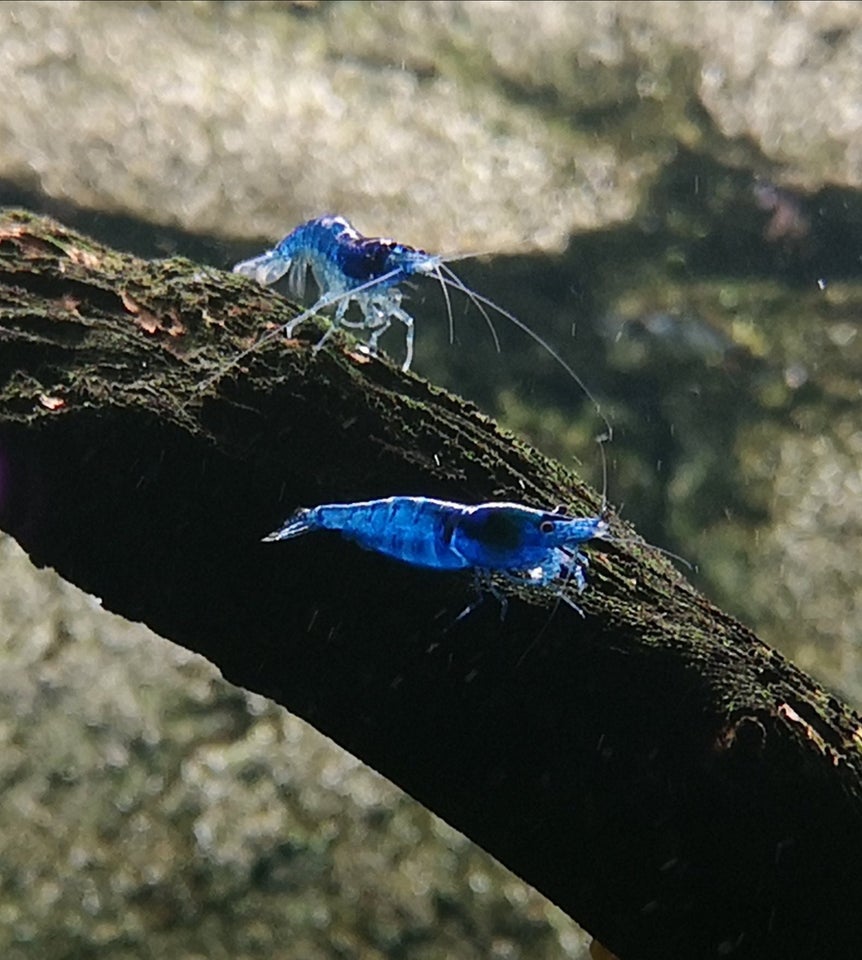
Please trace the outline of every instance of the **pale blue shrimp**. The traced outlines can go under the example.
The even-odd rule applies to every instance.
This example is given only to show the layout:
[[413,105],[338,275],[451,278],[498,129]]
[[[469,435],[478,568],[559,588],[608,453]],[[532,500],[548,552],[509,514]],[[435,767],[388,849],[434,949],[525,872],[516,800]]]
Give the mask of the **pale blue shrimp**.
[[[472,506],[424,497],[396,496],[366,502],[327,504],[298,510],[278,529],[263,539],[269,542],[293,538],[317,530],[331,530],[369,550],[375,551],[415,566],[444,570],[472,569],[485,581],[493,574],[501,574],[512,581],[530,587],[545,587],[562,578],[573,580],[579,593],[585,589],[588,558],[579,548],[594,539],[609,539],[609,527],[604,515],[576,518],[508,502],[490,502]],[[580,613],[580,609],[560,591],[560,596]]]
[[[322,296],[315,304],[282,328],[288,338],[302,322],[325,306],[336,304],[332,325],[314,349],[319,349],[334,328],[345,326],[370,331],[369,346],[375,351],[378,339],[396,318],[406,327],[406,356],[402,369],[409,369],[413,358],[414,320],[401,306],[402,294],[397,285],[407,278],[419,274],[435,274],[442,265],[442,259],[390,239],[362,237],[344,217],[324,216],[302,224],[281,240],[277,246],[259,256],[237,264],[233,272],[253,278],[263,285],[270,285],[287,273],[290,292],[299,297],[303,296],[307,272],[310,268]],[[364,318],[360,322],[344,319],[349,306],[355,300]]]
[[[320,292],[319,299],[309,308],[283,326],[265,334],[251,347],[237,356],[201,386],[207,386],[280,332],[289,338],[299,325],[324,308],[334,306],[335,312],[330,328],[314,348],[318,350],[334,330],[341,326],[369,332],[368,347],[375,353],[379,339],[395,319],[403,323],[406,331],[406,355],[401,368],[406,371],[412,364],[414,345],[414,319],[402,306],[403,294],[399,285],[414,276],[431,276],[441,285],[451,329],[452,315],[449,289],[459,290],[474,304],[488,323],[498,350],[500,345],[486,308],[490,309],[526,333],[558,363],[592,403],[610,435],[612,430],[595,397],[568,363],[534,330],[515,316],[466,286],[447,265],[447,258],[386,238],[362,236],[344,217],[324,216],[303,223],[286,236],[271,250],[235,265],[234,272],[270,286],[287,273],[289,289],[299,298],[303,294],[307,273],[310,268]],[[347,309],[355,301],[362,315],[360,320],[346,320]]]

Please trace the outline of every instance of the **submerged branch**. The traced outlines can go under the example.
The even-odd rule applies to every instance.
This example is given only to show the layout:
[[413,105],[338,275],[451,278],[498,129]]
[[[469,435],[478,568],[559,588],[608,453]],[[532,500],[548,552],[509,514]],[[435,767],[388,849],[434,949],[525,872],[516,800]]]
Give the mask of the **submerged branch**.
[[475,408],[380,360],[353,352],[342,338],[313,358],[309,340],[272,342],[204,391],[197,388],[266,328],[290,320],[290,307],[280,296],[240,278],[177,260],[150,263],[109,250],[54,223],[18,212],[0,217],[0,523],[34,558],[102,599],[105,606],[209,657],[231,681],[273,697],[397,783],[557,902],[622,959],[855,957],[862,942],[862,730],[856,715],[739,624],[701,598],[662,557],[642,548],[601,545],[591,549],[590,584],[582,599],[584,619],[545,590],[512,597],[505,622],[490,601],[456,624],[455,617],[471,599],[468,577],[408,568],[326,535],[286,544],[259,543],[295,506],[409,493],[466,501],[512,499],[535,505],[571,504],[594,514],[599,499],[571,474],[500,430]]

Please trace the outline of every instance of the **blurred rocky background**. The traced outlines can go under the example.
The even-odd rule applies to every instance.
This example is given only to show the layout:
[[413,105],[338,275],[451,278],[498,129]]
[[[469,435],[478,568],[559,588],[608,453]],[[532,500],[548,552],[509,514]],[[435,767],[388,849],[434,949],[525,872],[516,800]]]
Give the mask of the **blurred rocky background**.
[[[270,245],[300,221],[324,212],[342,213],[366,234],[385,234],[436,252],[484,254],[455,265],[466,282],[528,323],[581,374],[615,425],[608,451],[610,496],[646,537],[696,562],[699,587],[836,691],[862,706],[862,406],[862,5],[851,2],[474,2],[213,3],[7,2],[0,5],[0,201],[53,214],[109,243],[150,257],[179,254],[222,267]],[[459,836],[298,720],[224,683],[210,665],[122,620],[29,561],[9,538],[0,540],[0,951],[7,960],[73,958],[582,957],[589,939],[549,905]],[[454,343],[450,343],[441,295],[427,280],[410,293],[418,325],[416,371],[470,397],[512,429],[600,483],[596,412],[551,357],[500,318],[500,354],[476,310],[456,302]],[[404,338],[395,330],[383,345],[400,361]]]

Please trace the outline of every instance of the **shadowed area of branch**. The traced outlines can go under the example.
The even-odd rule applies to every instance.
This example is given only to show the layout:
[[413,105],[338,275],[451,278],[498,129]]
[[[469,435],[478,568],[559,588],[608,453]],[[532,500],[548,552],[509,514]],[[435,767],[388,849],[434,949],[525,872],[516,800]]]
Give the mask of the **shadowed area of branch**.
[[412,494],[475,502],[499,498],[595,514],[600,499],[563,468],[505,433],[470,405],[335,338],[331,347],[312,356],[313,324],[288,344],[277,338],[203,391],[199,386],[268,327],[293,316],[285,299],[246,280],[176,259],[150,263],[109,250],[50,221],[10,211],[0,216],[0,524],[40,563],[101,598],[105,606],[207,656],[234,682],[271,696],[382,772],[552,898],[623,960],[729,956],[751,958],[856,957],[862,937],[862,729],[854,713],[693,590],[665,559],[646,548],[594,545],[582,618],[547,589],[512,594],[504,622],[493,600],[455,622],[472,597],[470,577],[409,568],[325,534],[273,545],[259,541],[298,505]]

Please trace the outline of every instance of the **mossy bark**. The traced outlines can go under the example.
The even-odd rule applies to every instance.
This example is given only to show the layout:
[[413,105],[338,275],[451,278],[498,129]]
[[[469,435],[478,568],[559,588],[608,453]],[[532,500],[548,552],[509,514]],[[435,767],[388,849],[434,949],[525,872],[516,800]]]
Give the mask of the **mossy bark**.
[[0,523],[34,558],[102,599],[105,606],[209,657],[230,680],[277,700],[389,777],[552,898],[622,959],[857,957],[862,946],[862,725],[852,711],[694,591],[664,559],[649,550],[601,544],[593,548],[583,618],[548,591],[519,591],[502,622],[493,600],[455,623],[472,596],[468,577],[408,568],[325,534],[279,545],[259,543],[296,505],[415,493],[470,502],[504,498],[595,513],[598,498],[563,468],[502,431],[469,404],[352,348],[345,338],[313,356],[314,325],[290,343],[276,338],[202,390],[200,384],[292,310],[284,299],[243,279],[176,259],[150,263],[103,247],[52,222],[9,210],[0,216]]

